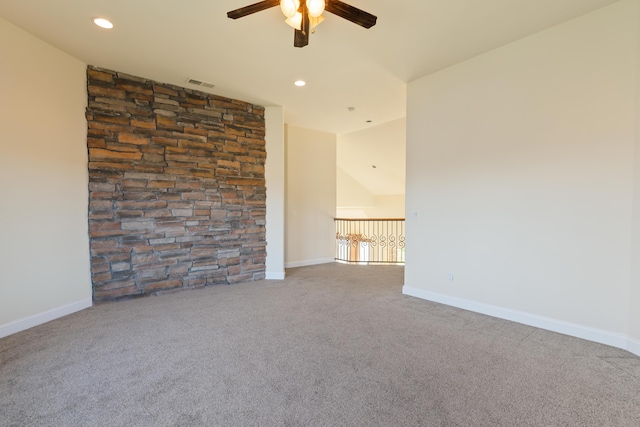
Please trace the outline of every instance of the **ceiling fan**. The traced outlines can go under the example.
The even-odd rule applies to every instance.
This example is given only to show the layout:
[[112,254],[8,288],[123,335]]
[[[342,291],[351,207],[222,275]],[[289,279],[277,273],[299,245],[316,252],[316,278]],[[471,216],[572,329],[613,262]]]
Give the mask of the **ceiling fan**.
[[234,10],[227,13],[228,17],[232,19],[236,19],[264,10],[280,5],[282,11],[286,18],[286,22],[295,29],[294,36],[294,47],[303,47],[309,44],[309,35],[317,25],[324,20],[322,13],[326,11],[339,16],[365,28],[370,28],[376,24],[377,17],[369,13],[338,0],[265,0],[257,3]]

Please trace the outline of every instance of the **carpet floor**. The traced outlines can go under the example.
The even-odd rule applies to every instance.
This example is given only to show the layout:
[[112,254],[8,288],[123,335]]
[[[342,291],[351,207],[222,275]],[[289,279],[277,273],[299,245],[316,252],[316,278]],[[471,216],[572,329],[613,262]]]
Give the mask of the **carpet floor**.
[[287,279],[216,287],[99,305],[0,340],[0,426],[474,426],[640,426],[640,358],[626,351],[402,295],[403,267],[394,266],[371,267],[330,264],[287,270]]

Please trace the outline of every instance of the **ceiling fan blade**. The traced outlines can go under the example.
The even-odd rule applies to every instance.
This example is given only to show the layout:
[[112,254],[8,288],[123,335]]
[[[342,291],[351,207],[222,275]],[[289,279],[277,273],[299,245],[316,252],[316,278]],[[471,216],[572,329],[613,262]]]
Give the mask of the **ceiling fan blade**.
[[375,25],[377,20],[377,17],[369,13],[338,0],[327,0],[325,7],[325,11],[332,13],[368,29]]
[[279,5],[281,0],[266,0],[257,3],[234,10],[227,13],[228,17],[232,19],[236,19]]

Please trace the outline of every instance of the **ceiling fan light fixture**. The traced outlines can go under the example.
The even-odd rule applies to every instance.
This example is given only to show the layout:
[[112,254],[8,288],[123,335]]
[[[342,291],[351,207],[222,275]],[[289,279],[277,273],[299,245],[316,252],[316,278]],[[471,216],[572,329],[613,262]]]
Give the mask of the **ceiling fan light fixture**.
[[[285,22],[290,26],[295,29],[300,31],[302,26],[302,14],[298,12],[294,17],[286,19]],[[321,23],[326,19],[322,16],[317,17],[310,17],[310,25],[311,29],[314,29]]]
[[300,12],[296,12],[293,17],[287,18],[285,21],[288,25],[295,29],[300,31],[301,30],[302,20],[302,15]]
[[325,20],[324,16],[320,16],[316,17],[310,17],[310,23],[311,29],[315,29],[314,28]]
[[325,0],[306,0],[306,4],[308,11],[310,17],[315,18],[319,17],[324,12],[325,8]]
[[300,0],[281,0],[280,5],[282,13],[289,19],[293,18],[296,14],[300,6]]
[[324,12],[326,8],[326,0],[307,0],[307,8],[309,12],[310,17],[315,18],[319,18]]

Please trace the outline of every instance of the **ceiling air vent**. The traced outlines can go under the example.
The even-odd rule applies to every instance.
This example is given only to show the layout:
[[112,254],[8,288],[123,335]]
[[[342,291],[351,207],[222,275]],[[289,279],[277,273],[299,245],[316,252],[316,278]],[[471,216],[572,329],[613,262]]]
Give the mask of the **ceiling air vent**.
[[189,77],[186,81],[187,83],[191,84],[208,88],[212,88],[216,86],[215,85],[211,83],[205,82],[198,80],[190,78]]

